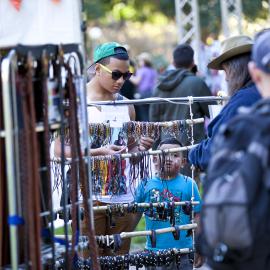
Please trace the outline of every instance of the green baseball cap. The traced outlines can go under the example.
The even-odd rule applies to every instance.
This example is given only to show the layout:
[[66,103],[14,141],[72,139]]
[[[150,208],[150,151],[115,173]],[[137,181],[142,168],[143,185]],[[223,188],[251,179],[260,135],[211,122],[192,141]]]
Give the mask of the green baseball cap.
[[116,42],[107,42],[109,43],[104,43],[98,46],[97,47],[94,52],[94,61],[95,63],[106,57],[112,56],[120,54],[128,54],[126,49],[118,43]]

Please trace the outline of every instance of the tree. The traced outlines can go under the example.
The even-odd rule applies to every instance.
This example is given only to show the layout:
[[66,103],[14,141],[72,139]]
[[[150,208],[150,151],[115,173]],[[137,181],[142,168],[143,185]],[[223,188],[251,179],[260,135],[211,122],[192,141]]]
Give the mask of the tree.
[[[106,24],[117,23],[121,22],[123,24],[126,20],[143,22],[148,21],[157,23],[163,14],[169,21],[175,19],[175,9],[173,0],[127,0],[123,1],[117,0],[90,0],[92,1],[85,0],[85,8],[89,21],[93,21]],[[218,34],[221,28],[221,21],[220,0],[198,0],[199,6],[201,30],[202,34],[204,37],[211,33]],[[254,0],[250,1],[242,1],[244,15],[247,20],[253,20],[258,17],[262,18],[266,18],[268,14],[268,10],[263,7],[263,2],[267,3],[269,0]]]

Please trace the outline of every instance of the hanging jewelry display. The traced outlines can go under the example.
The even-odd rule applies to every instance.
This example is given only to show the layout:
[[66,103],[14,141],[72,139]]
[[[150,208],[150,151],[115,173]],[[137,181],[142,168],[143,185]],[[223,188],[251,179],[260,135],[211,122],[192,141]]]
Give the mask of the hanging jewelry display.
[[[123,123],[122,129],[122,133],[125,141],[128,139],[134,139],[138,141],[142,135],[143,136],[158,139],[161,134],[168,135],[175,137],[179,137],[181,134],[189,132],[189,126],[191,123],[202,123],[205,119],[199,118],[191,121],[189,120],[179,120],[163,122],[143,122],[131,121]],[[111,139],[112,133],[112,128],[109,123],[89,123],[89,134],[90,138],[91,148],[95,148],[103,146],[112,143]],[[190,138],[190,135],[187,136]]]
[[117,195],[126,194],[127,190],[126,184],[125,167],[125,163],[123,159],[121,159],[120,155],[114,155],[110,158],[98,157],[93,158],[91,162],[92,166],[92,171],[93,193],[98,196],[99,195],[109,195],[113,196]]
[[[151,266],[156,267],[168,266],[175,262],[177,269],[181,269],[181,256],[186,254],[186,255],[192,264],[194,258],[194,254],[191,250],[187,249],[175,249],[167,249],[155,252],[156,251],[148,251],[138,252],[133,254],[129,254],[114,256],[107,256],[99,257],[100,266],[102,270],[119,270],[117,269],[128,270],[132,266],[138,269]],[[92,267],[91,260],[87,259],[77,258],[74,264],[74,268],[79,270],[84,269],[93,269]],[[63,261],[64,260],[60,259],[56,263],[57,269],[62,269]]]
[[110,123],[90,123],[89,126],[89,132],[90,142],[91,148],[97,148],[111,143],[112,129],[109,124]]

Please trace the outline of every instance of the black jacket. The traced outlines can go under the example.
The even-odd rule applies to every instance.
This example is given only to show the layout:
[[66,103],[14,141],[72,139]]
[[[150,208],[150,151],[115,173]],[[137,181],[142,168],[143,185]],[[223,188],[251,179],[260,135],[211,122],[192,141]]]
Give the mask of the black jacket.
[[[200,96],[212,96],[211,92],[204,81],[200,78],[187,70],[183,69],[178,69],[174,70],[169,70],[159,77],[159,82],[154,92],[153,96],[156,97],[168,98],[177,97],[186,97],[191,96],[195,97]],[[162,104],[151,104],[149,114],[149,120],[154,122],[165,121],[177,120],[190,119],[190,111],[188,105],[182,105],[167,103]],[[208,108],[209,103],[199,103],[195,102],[192,106],[193,118],[209,117],[209,113]],[[194,127],[194,138],[196,144],[205,138],[204,124],[195,124]],[[179,138],[184,145],[188,144],[188,140],[187,136]]]

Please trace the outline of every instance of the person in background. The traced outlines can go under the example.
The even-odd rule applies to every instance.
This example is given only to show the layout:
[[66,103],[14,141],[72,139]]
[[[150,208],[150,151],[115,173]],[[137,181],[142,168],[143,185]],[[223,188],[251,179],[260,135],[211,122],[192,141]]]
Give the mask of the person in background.
[[[157,173],[157,176],[152,179],[145,179],[141,183],[136,191],[136,202],[141,203],[155,203],[168,202],[166,203],[185,201],[190,201],[194,193],[194,200],[200,202],[200,195],[195,181],[187,176],[180,174],[180,168],[185,164],[185,159],[182,152],[177,153],[171,153],[166,155],[163,161],[157,156],[153,156],[153,161],[155,165]],[[192,237],[187,235],[187,231],[181,230],[179,239],[175,239],[171,232],[160,234],[156,236],[156,246],[153,248],[150,238],[147,236],[146,250],[155,251],[176,248],[180,249],[185,248],[192,248]],[[159,219],[155,209],[153,213],[149,210],[145,212],[146,230],[154,230],[171,227],[169,219]],[[181,255],[181,261],[180,268],[178,268],[175,262],[168,266],[154,267],[146,267],[147,270],[171,270],[175,269],[186,270],[193,270],[193,263],[189,256],[190,255]],[[175,208],[175,225],[191,224],[190,213],[185,211],[183,207],[177,206]],[[173,148],[181,147],[181,143],[173,137],[168,137],[160,142],[158,149],[163,150]],[[203,262],[203,257],[195,255],[195,267],[200,267]],[[200,204],[194,207],[195,215],[195,220],[199,220]]]
[[[194,51],[190,45],[186,44],[181,44],[176,47],[173,52],[173,64],[175,69],[167,71],[159,77],[158,83],[154,91],[153,97],[167,98],[195,96],[211,96],[211,92],[204,81],[200,77],[196,76],[197,69],[194,60]],[[149,120],[154,122],[178,120],[190,119],[190,111],[189,106],[178,104],[165,103],[161,104],[150,104]],[[192,105],[193,118],[200,118],[209,117],[208,104],[206,103],[197,103],[197,102]],[[206,137],[203,123],[194,125],[194,142],[197,143]],[[182,144],[185,145],[189,144],[188,138],[187,134],[182,133],[179,139]]]
[[[157,71],[153,68],[152,63],[151,57],[149,53],[143,52],[145,53],[141,53],[138,57],[138,68],[136,72],[136,75],[131,77],[130,81],[137,86],[136,91],[137,93],[136,98],[142,98],[140,99],[152,97],[153,91],[153,90],[155,86],[157,78]],[[144,104],[136,106],[137,120],[140,121],[148,121],[149,119],[149,105],[147,104]]]
[[261,97],[255,85],[252,81],[248,69],[248,63],[250,60],[251,50],[253,43],[252,39],[247,36],[242,35],[236,36],[224,40],[221,46],[221,52],[219,56],[214,59],[208,64],[208,68],[225,71],[229,94],[231,97],[229,101],[219,114],[212,120],[208,127],[208,137],[199,143],[201,144],[190,150],[188,158],[189,158],[189,162],[204,171],[206,170],[211,156],[211,147],[213,140],[221,125],[227,122],[237,114],[240,107],[244,106],[249,107],[258,101]]
[[256,85],[261,95],[265,99],[270,98],[270,30],[269,28],[259,32],[256,36],[255,43],[252,50],[252,58],[248,66],[251,77],[253,81]]

